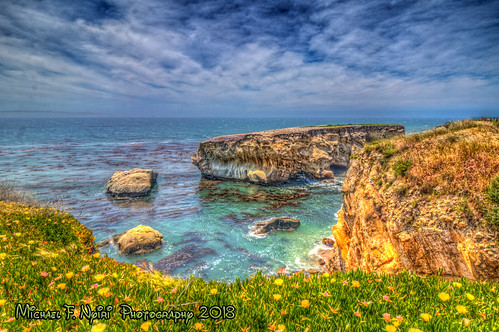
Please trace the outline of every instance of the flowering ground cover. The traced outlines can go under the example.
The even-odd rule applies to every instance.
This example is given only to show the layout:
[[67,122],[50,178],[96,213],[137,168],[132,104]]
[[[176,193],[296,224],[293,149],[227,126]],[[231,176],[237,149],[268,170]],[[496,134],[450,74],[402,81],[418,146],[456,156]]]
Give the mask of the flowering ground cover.
[[424,278],[413,274],[383,275],[358,271],[343,273],[312,275],[300,274],[268,276],[258,274],[229,284],[192,277],[186,281],[164,276],[146,266],[138,267],[117,262],[93,252],[93,237],[91,232],[70,215],[50,208],[32,207],[11,203],[0,202],[0,264],[1,268],[0,307],[0,331],[279,331],[414,331],[499,331],[499,283],[470,281],[466,279],[448,280],[438,276]]

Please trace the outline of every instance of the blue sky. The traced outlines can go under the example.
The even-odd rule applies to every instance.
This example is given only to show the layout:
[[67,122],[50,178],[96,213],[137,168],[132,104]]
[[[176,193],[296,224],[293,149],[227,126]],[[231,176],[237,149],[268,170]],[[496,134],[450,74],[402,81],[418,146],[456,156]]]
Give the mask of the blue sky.
[[499,114],[499,1],[253,1],[206,0],[202,1],[166,0],[131,1],[95,0],[42,0],[36,1],[2,0],[0,7],[0,115],[45,116],[66,115],[119,116],[382,116],[462,117]]

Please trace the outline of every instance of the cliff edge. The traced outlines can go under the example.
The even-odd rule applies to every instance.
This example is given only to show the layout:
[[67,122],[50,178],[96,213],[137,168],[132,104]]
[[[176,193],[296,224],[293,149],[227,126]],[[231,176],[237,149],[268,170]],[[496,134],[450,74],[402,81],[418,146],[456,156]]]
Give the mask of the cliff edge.
[[198,167],[204,176],[220,179],[245,180],[260,183],[280,183],[285,182],[291,177],[300,173],[312,179],[322,179],[334,177],[329,168],[333,165],[348,166],[350,161],[349,156],[360,151],[366,142],[392,137],[404,134],[404,127],[400,125],[325,125],[327,126],[298,127],[216,137],[201,143],[198,149],[191,159],[192,163]]
[[389,273],[395,273],[405,269],[423,275],[433,275],[440,270],[443,276],[499,281],[499,254],[498,243],[499,215],[499,127],[497,122],[473,121],[469,120],[447,124],[427,132],[370,143],[359,154],[354,154],[342,188],[344,202],[338,214],[338,223],[331,228],[336,242],[334,247],[326,256],[326,266],[330,271],[359,269]]

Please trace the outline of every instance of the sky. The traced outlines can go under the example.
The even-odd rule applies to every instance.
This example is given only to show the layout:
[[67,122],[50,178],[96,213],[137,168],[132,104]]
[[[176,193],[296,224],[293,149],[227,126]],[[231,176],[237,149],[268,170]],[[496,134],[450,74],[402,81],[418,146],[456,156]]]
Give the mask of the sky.
[[174,0],[73,0],[0,0],[0,116],[140,116],[193,117],[229,116],[242,117],[279,116],[372,116],[444,117],[499,116],[499,1],[387,1],[369,0],[329,1],[299,0],[295,1],[215,0],[194,1]]

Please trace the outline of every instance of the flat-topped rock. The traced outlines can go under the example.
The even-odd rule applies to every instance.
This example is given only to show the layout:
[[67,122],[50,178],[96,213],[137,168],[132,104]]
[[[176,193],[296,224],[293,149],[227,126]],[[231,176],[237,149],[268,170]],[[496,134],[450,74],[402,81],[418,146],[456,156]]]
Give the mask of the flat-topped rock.
[[106,185],[106,192],[116,198],[121,199],[140,197],[146,196],[150,193],[152,186],[156,183],[157,173],[149,169],[142,169],[137,168],[126,171],[116,171]]
[[197,166],[205,177],[211,178],[249,181],[262,184],[272,184],[285,182],[295,175],[303,174],[310,179],[330,179],[334,177],[331,166],[348,166],[350,162],[350,155],[359,152],[366,142],[392,137],[404,134],[404,127],[400,125],[348,125],[342,126],[329,125],[325,126],[303,127],[286,128],[259,132],[222,136],[202,142],[191,159],[192,163]]
[[161,248],[163,235],[159,232],[148,226],[140,225],[120,235],[116,242],[122,254],[141,254],[150,252],[155,250]]

